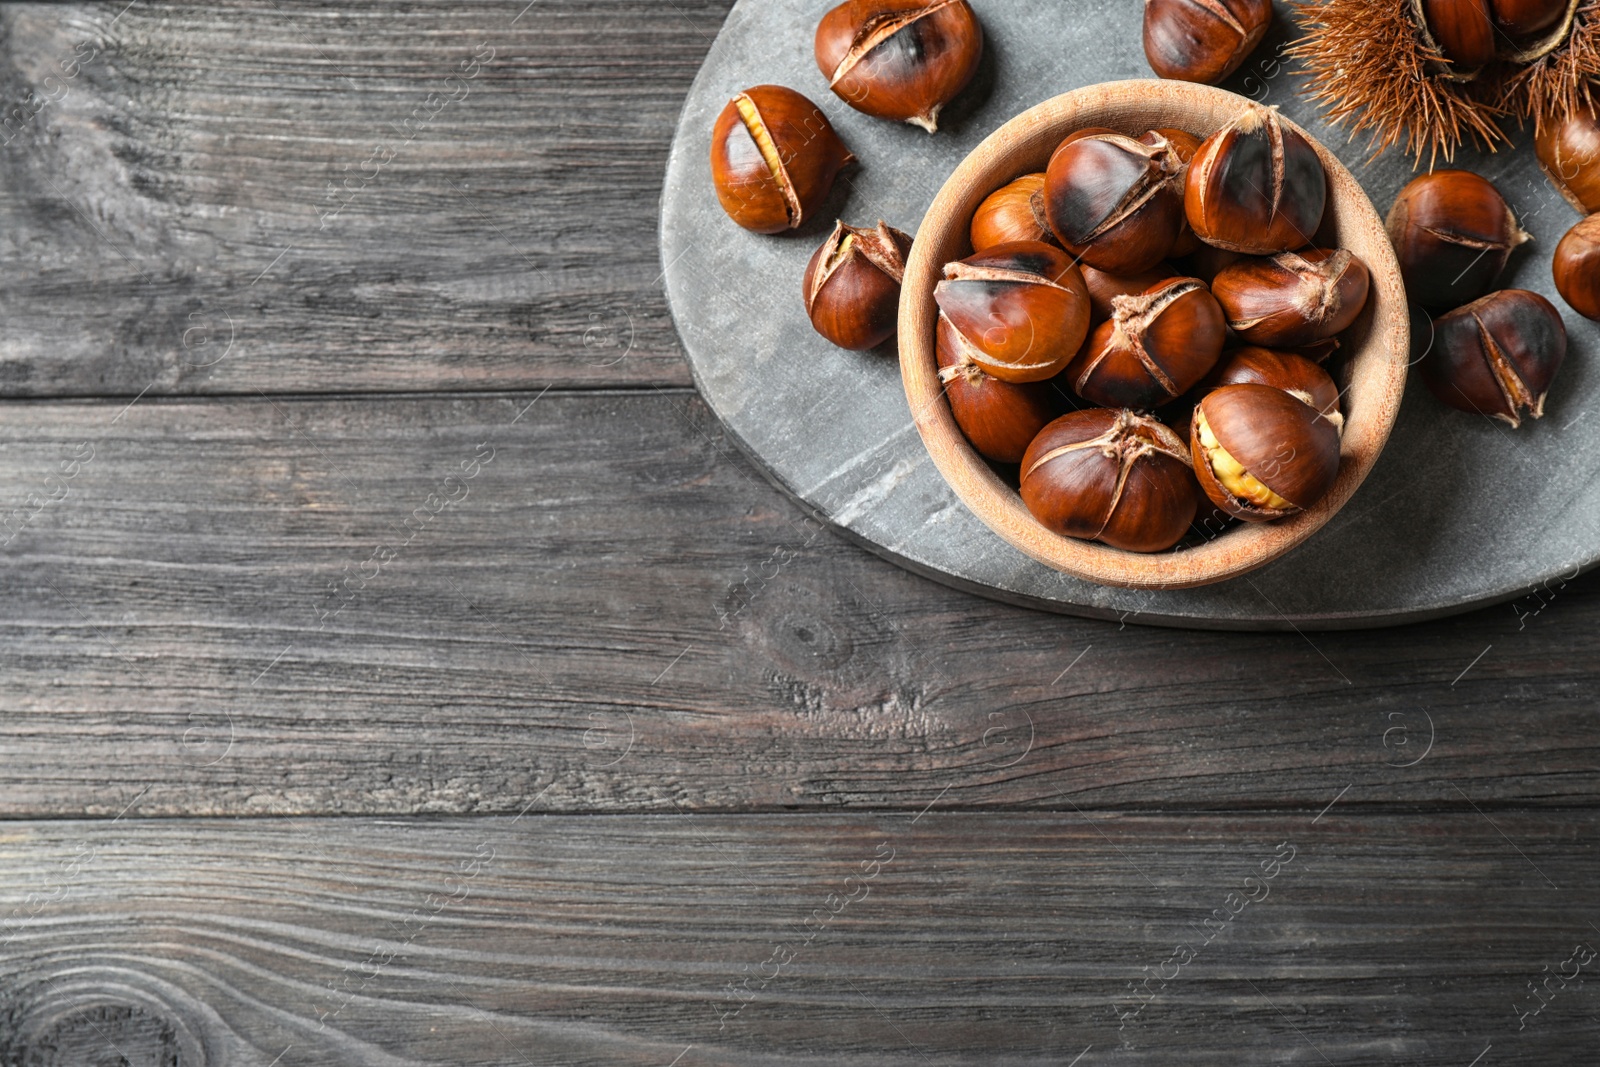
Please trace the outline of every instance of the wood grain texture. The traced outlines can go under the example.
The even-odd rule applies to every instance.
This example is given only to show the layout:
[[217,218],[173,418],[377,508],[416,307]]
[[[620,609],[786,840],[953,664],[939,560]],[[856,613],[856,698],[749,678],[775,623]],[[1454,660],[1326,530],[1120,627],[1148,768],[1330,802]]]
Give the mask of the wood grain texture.
[[[1352,820],[1333,812],[1198,818],[1008,815],[540,818],[383,823],[350,820],[8,824],[0,841],[0,1062],[35,1064],[331,1065],[458,1064],[867,1064],[1150,1065],[1408,1064],[1465,1067],[1489,1045],[1495,1065],[1586,1062],[1600,1036],[1592,960],[1579,968],[1574,946],[1600,944],[1593,922],[1596,814],[1373,816]],[[1563,969],[1579,977],[1550,989],[1540,1012],[1527,987]]]
[[808,519],[738,458],[690,391],[337,398],[11,403],[0,420],[0,598],[8,607],[0,626],[0,811],[26,816],[116,815],[143,786],[143,815],[568,811],[772,810],[845,806],[919,810],[937,794],[940,806],[1318,808],[1348,786],[1345,804],[1592,804],[1600,787],[1600,722],[1593,713],[1598,584],[1586,577],[1459,620],[1381,633],[1250,635],[1180,633],[1043,615],[954,592],[877,560]]
[[727,0],[538,0],[330,6],[279,1],[160,4],[101,3],[0,5],[0,283],[0,393],[14,396],[171,394],[501,388],[558,383],[683,385],[689,382],[659,284],[657,211],[668,144],[686,90],[728,8]]

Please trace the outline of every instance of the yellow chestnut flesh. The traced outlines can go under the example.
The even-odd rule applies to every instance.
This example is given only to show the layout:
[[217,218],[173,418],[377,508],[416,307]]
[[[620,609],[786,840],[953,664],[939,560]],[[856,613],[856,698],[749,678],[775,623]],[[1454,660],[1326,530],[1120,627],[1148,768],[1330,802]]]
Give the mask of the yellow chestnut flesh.
[[1248,472],[1238,461],[1220,445],[1202,411],[1195,416],[1201,446],[1217,479],[1235,496],[1259,507],[1281,510],[1292,510],[1294,505],[1269,489]]

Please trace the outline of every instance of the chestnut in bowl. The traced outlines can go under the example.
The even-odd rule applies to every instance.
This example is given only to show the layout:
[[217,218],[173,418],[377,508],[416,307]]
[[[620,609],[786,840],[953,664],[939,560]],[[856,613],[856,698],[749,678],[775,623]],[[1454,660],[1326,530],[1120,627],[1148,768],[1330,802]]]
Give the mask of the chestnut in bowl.
[[1039,381],[1056,375],[1077,352],[1089,328],[1089,302],[1082,276],[1070,257],[1059,248],[1038,242],[1018,242],[997,246],[944,266],[944,279],[935,288],[934,297],[944,315],[969,344],[973,360],[994,376],[1012,382]]
[[1232,516],[1251,522],[1273,521],[1313,507],[1334,485],[1340,466],[1340,436],[1335,426],[1316,409],[1287,391],[1264,384],[1227,385],[1208,394],[1194,409],[1190,440],[1193,464],[1201,488],[1212,502]]
[[1063,375],[1081,397],[1100,406],[1150,409],[1180,397],[1214,366],[1228,335],[1221,307],[1199,279],[1173,278],[1157,282],[1142,294],[1114,296],[1112,317],[1098,326]]
[[1116,133],[1097,133],[1067,138],[1054,152],[1047,167],[1044,203],[1047,221],[1062,246],[1089,265],[1109,273],[1132,274],[1150,269],[1171,253],[1183,225],[1183,182],[1188,164],[1180,148],[1159,132],[1149,131],[1136,138]]
[[[919,226],[902,291],[899,337],[901,369],[909,408],[935,466],[957,497],[1000,538],[1034,560],[1083,580],[1132,588],[1170,590],[1211,584],[1250,572],[1304,543],[1344,505],[1373,467],[1394,424],[1408,371],[1410,319],[1403,284],[1381,219],[1357,181],[1333,155],[1306,137],[1325,170],[1327,199],[1314,239],[1319,247],[1349,249],[1370,271],[1366,307],[1339,336],[1338,370],[1345,427],[1333,486],[1310,506],[1272,522],[1217,523],[1163,552],[1137,553],[1055,532],[1028,510],[1015,484],[1009,483],[966,441],[943,394],[935,352],[938,305],[932,296],[946,263],[967,254],[970,222],[980,202],[1018,176],[1039,171],[1062,140],[1080,130],[1102,126],[1133,137],[1154,128],[1179,128],[1203,139],[1231,124],[1249,104],[1234,94],[1191,82],[1147,80],[1090,86],[1046,101],[1003,125],[959,164],[931,203]],[[1273,389],[1289,403],[1302,402]],[[1283,119],[1284,130],[1298,129]]]
[[1020,496],[1026,507],[1046,528],[1065,536],[1099,541],[1116,548],[1137,552],[1156,552],[1169,548],[1183,538],[1196,514],[1198,499],[1183,440],[1158,419],[1131,411],[1100,408],[1069,413],[1048,424],[1030,444],[1020,466]]
[[1188,166],[1184,197],[1187,220],[1199,239],[1218,248],[1264,256],[1310,245],[1320,226],[1328,195],[1325,162],[1306,136],[1270,108],[1248,103],[1226,126],[1206,138]]
[[970,228],[971,242],[974,252],[981,252],[998,245],[1020,241],[1041,241],[1053,244],[1054,239],[1044,215],[1043,198],[1045,175],[1040,172],[1020,177],[990,195],[975,212]]
[[1060,412],[1053,384],[1049,381],[1018,383],[1004,381],[987,374],[973,357],[972,348],[944,316],[939,316],[937,350],[940,380],[944,385],[944,395],[964,436],[980,454],[994,463],[1018,464],[1037,433]]
[[1220,272],[1212,283],[1212,291],[1226,315],[1229,329],[1250,344],[1285,347],[1312,346],[1347,329],[1365,307],[1370,283],[1367,269],[1348,249],[1311,249],[1240,261]]

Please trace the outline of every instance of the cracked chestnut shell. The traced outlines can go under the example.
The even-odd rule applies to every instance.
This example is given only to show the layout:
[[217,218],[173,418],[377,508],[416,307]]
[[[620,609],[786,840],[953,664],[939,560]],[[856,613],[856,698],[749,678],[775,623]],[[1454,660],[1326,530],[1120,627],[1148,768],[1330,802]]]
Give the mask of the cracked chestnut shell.
[[799,227],[821,209],[841,168],[855,159],[820,109],[804,95],[782,86],[760,85],[739,93],[725,106],[714,125],[710,154],[713,181],[722,207],[737,224],[756,233],[773,234]]
[[1261,255],[1293,250],[1310,244],[1321,223],[1327,200],[1327,178],[1317,151],[1300,133],[1283,122],[1275,109],[1251,104],[1234,120],[1205,140],[1189,164],[1184,195],[1185,215],[1196,235],[1206,243],[1231,251]]
[[1149,409],[1177,398],[1198,382],[1215,364],[1227,339],[1222,310],[1201,281],[1191,278],[1175,278],[1159,282],[1140,295],[1113,297],[1111,318],[1100,324],[1066,370],[1066,378],[1076,392],[1090,402],[1104,406]]
[[1096,326],[1110,318],[1113,312],[1113,299],[1118,296],[1135,296],[1143,293],[1160,282],[1180,276],[1168,263],[1163,262],[1148,270],[1132,275],[1116,275],[1101,271],[1087,265],[1080,264],[1080,270],[1084,279],[1090,301],[1092,326]]
[[1045,174],[1040,172],[1022,176],[991,194],[979,205],[970,225],[970,238],[973,249],[980,252],[997,245],[1021,241],[1039,241],[1053,243],[1054,239],[1044,215],[1043,196]]
[[1584,214],[1600,211],[1600,117],[1593,108],[1579,106],[1563,120],[1546,122],[1535,134],[1535,149],[1541,168],[1549,181],[1574,208]]
[[832,91],[853,108],[874,117],[909,123],[934,133],[940,110],[966,87],[977,70],[983,49],[983,32],[967,0],[848,0],[828,12],[818,25],[814,45],[816,62]]
[[1136,139],[1119,133],[1078,134],[1063,141],[1054,152],[1047,168],[1044,200],[1047,222],[1062,245],[1089,265],[1110,273],[1133,274],[1152,268],[1170,253],[1182,230],[1182,193],[1186,162],[1179,147],[1158,131],[1150,131]]
[[1184,536],[1196,514],[1198,498],[1184,443],[1169,427],[1152,417],[1125,410],[1093,409],[1066,414],[1047,425],[1029,446],[1021,464],[1020,493],[1025,506],[1042,525],[1061,535],[1098,541],[1127,551],[1152,552],[1168,549]]
[[1463,170],[1442,170],[1415,178],[1402,189],[1387,216],[1386,227],[1410,298],[1427,308],[1454,308],[1486,294],[1504,268],[1514,248],[1531,238],[1521,228],[1503,197],[1489,180]]
[[818,333],[840,347],[859,351],[876,347],[895,333],[900,291],[912,238],[880,221],[875,229],[851,227],[840,221],[809,262],[801,285],[806,312]]
[[1272,0],[1145,0],[1143,19],[1143,49],[1153,71],[1160,77],[1215,85],[1237,69],[1263,38],[1272,21]]
[[1219,273],[1212,283],[1212,291],[1224,311],[1229,328],[1247,343],[1272,347],[1310,347],[1348,328],[1366,304],[1370,281],[1366,268],[1349,250],[1310,249],[1260,258],[1242,260]]
[[1589,215],[1571,228],[1558,244],[1552,266],[1555,284],[1562,298],[1577,312],[1589,319],[1600,321],[1600,215]]
[[934,297],[941,311],[972,348],[972,359],[991,375],[1012,382],[1038,381],[1054,376],[1076,353],[1089,330],[1089,303],[1082,276],[1070,257],[1060,249],[1040,242],[1018,242],[997,246],[945,266],[944,279],[935,286]]
[[1241,384],[1258,384],[1280,389],[1313,408],[1332,423],[1341,436],[1344,422],[1340,407],[1340,391],[1329,374],[1315,362],[1299,354],[1255,346],[1248,346],[1226,353],[1201,383],[1201,389],[1207,393],[1223,386]]
[[986,373],[972,357],[970,346],[942,314],[936,326],[936,353],[940,380],[955,420],[968,441],[983,457],[998,463],[1019,464],[1032,440],[1059,412],[1054,386],[1049,382],[1008,383]]
[[1226,385],[1207,394],[1193,411],[1190,441],[1193,467],[1202,490],[1215,505],[1236,518],[1254,522],[1271,521],[1304,511],[1317,503],[1332,487],[1338,475],[1340,435],[1334,424],[1309,405],[1282,389],[1260,384]]
[[1423,380],[1441,402],[1456,409],[1488,415],[1518,428],[1523,411],[1535,418],[1542,417],[1546,394],[1564,359],[1567,347],[1566,329],[1559,313],[1543,296],[1523,289],[1500,290],[1438,318],[1435,323],[1433,343],[1419,364]]

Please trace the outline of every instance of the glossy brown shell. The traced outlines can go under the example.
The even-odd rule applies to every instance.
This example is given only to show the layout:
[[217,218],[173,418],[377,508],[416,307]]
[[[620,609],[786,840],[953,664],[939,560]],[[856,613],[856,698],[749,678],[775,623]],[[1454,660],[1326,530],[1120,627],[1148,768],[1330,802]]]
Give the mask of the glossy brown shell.
[[1337,428],[1314,409],[1284,391],[1267,385],[1243,384],[1222,387],[1209,393],[1196,408],[1195,426],[1202,412],[1219,445],[1258,481],[1294,507],[1276,510],[1259,507],[1233,496],[1217,479],[1204,450],[1198,429],[1191,429],[1190,441],[1195,471],[1202,489],[1212,502],[1236,517],[1250,521],[1272,521],[1312,507],[1331,489],[1339,471],[1340,440]]
[[1552,271],[1557,289],[1564,300],[1578,313],[1592,320],[1600,321],[1600,215],[1590,215],[1573,226],[1558,244],[1553,258]]
[[1271,0],[1146,0],[1143,18],[1142,39],[1144,53],[1153,71],[1161,78],[1215,84],[1232,74],[1258,45],[1273,21]]
[[1154,419],[1126,411],[1094,409],[1065,414],[1044,428],[1029,447],[1021,463],[1020,492],[1025,506],[1047,528],[1061,535],[1097,541],[1129,551],[1154,552],[1170,548],[1186,534],[1198,506],[1193,476],[1185,460],[1183,443],[1169,428]]
[[1354,254],[1342,249],[1307,249],[1268,257],[1242,260],[1219,273],[1210,287],[1225,314],[1230,329],[1245,342],[1264,346],[1297,347],[1313,345],[1346,329],[1364,309],[1371,284],[1367,270]]
[[1541,295],[1525,290],[1501,290],[1439,318],[1434,325],[1434,341],[1419,365],[1424,381],[1437,398],[1448,406],[1498,419],[1516,429],[1524,413],[1541,418],[1546,395],[1567,353],[1567,334],[1558,310]]
[[[802,94],[783,86],[764,85],[754,87],[730,100],[716,119],[711,140],[710,161],[713,183],[723,209],[738,225],[758,233],[771,234],[797,228],[820,211],[841,168],[854,159],[820,108]],[[739,96],[749,98],[769,132],[777,152],[783,173],[776,175],[754,139],[738,107]],[[792,200],[785,192],[785,185],[793,192]]]
[[1439,170],[1412,180],[1402,189],[1385,220],[1410,297],[1425,308],[1444,309],[1461,306],[1487,293],[1505,266],[1513,249],[1528,239],[1501,194],[1491,182],[1475,173],[1459,170]]
[[835,94],[854,109],[875,117],[912,123],[934,133],[940,109],[964,89],[977,71],[983,48],[983,32],[967,0],[847,0],[822,17],[814,39],[816,64]]
[[934,288],[934,298],[943,313],[971,346],[974,359],[989,373],[1011,382],[1038,381],[1056,375],[1077,352],[1089,328],[1089,302],[1081,274],[1065,251],[1039,242],[1018,242],[989,249],[945,266],[945,279]]
[[964,351],[965,343],[942,315],[938,326],[937,357],[944,394],[964,436],[985,459],[1008,464],[1019,463],[1030,443],[1042,428],[1061,412],[1052,382],[1008,383],[985,373]]
[[1309,245],[1321,224],[1327,198],[1327,177],[1317,152],[1294,127],[1282,121],[1275,110],[1251,104],[1234,121],[1205,140],[1189,165],[1185,190],[1185,212],[1190,226],[1203,241],[1223,249],[1264,256]]

